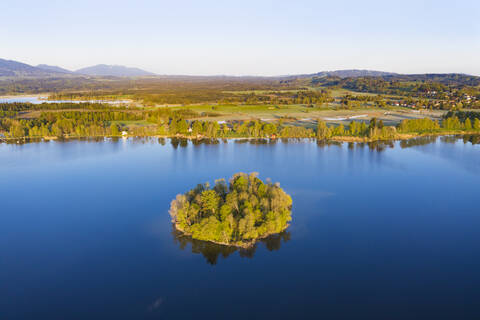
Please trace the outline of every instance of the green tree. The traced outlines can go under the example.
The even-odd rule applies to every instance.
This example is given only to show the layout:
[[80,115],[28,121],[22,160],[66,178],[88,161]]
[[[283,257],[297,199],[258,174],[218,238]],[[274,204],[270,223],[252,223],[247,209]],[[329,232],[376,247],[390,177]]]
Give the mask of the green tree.
[[320,120],[318,120],[317,125],[317,138],[320,139],[325,139],[330,137],[331,135],[331,131],[324,121]]
[[195,136],[203,133],[203,126],[201,122],[199,121],[195,121],[192,126],[192,134],[195,135]]
[[201,209],[203,213],[210,214],[208,213],[214,214],[218,211],[219,201],[220,203],[220,198],[218,194],[213,190],[206,190],[202,192],[201,197]]
[[480,130],[480,119],[478,118],[477,117],[474,121],[473,128],[476,130]]
[[181,119],[182,120],[178,120],[176,127],[177,134],[178,133],[183,134],[187,134],[189,129],[188,125],[186,121]]
[[115,124],[111,124],[110,128],[110,132],[112,136],[118,136],[120,134],[118,126]]
[[464,123],[465,130],[471,130],[472,128],[472,124],[470,118],[466,118],[465,122]]
[[349,131],[350,135],[355,136],[357,133],[357,125],[355,121],[351,121],[349,125]]
[[10,127],[9,130],[9,135],[14,138],[18,138],[26,136],[26,128],[22,123],[18,121],[14,121]]

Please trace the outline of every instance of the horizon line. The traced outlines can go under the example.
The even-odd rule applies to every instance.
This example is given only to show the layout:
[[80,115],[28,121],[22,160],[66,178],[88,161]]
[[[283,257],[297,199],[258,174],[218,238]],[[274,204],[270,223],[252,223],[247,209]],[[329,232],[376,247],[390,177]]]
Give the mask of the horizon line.
[[[181,74],[163,74],[150,71],[141,67],[122,65],[124,64],[115,64],[99,63],[82,67],[77,69],[69,69],[55,64],[41,63],[36,65],[23,62],[17,60],[5,59],[0,58],[0,60],[5,60],[11,62],[21,63],[38,69],[42,65],[50,67],[57,67],[72,73],[76,73],[80,70],[98,66],[119,67],[133,69],[137,69],[147,73],[151,73],[151,75],[135,76],[125,76],[128,77],[144,77],[165,76],[178,77],[182,76],[187,77],[231,77],[238,78],[245,77],[268,78],[276,78],[300,76],[305,76],[314,75],[320,73],[326,73],[346,71],[361,71],[385,73],[387,75],[430,75],[455,74],[469,76],[480,77],[480,74],[478,75],[470,73],[460,72],[426,72],[404,73],[393,71],[387,71],[378,69],[358,68],[352,68],[324,70],[309,73],[303,72],[271,75],[261,74],[187,74],[189,73]],[[90,77],[94,75],[86,75]],[[78,75],[83,75],[79,73]]]

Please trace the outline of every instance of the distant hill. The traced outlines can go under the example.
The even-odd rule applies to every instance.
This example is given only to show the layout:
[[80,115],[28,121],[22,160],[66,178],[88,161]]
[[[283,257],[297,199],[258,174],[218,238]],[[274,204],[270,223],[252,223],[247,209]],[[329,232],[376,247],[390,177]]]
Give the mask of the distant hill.
[[0,76],[3,77],[46,77],[58,74],[57,72],[48,71],[44,69],[39,68],[23,63],[11,60],[0,59]]
[[391,75],[383,76],[382,78],[387,81],[409,81],[432,82],[438,82],[447,85],[459,85],[480,86],[480,77],[466,74],[452,73],[446,73],[444,74],[405,74]]
[[141,69],[115,65],[108,65],[102,64],[81,69],[74,72],[57,66],[42,64],[35,66],[30,65],[16,61],[10,60],[0,59],[0,77],[18,78],[31,77],[40,78],[70,76],[74,75],[103,76],[126,77],[151,76],[156,74]]
[[335,77],[345,78],[368,77],[376,77],[393,76],[397,75],[396,73],[386,72],[382,71],[368,70],[347,69],[347,70],[323,71],[311,74],[304,74],[287,76],[287,78],[299,78],[322,77]]
[[375,77],[388,76],[397,75],[396,73],[386,72],[383,71],[365,70],[349,69],[351,70],[343,70],[329,71],[323,72],[327,75],[332,76],[337,76],[342,78],[351,77],[364,77],[368,76]]
[[35,67],[38,68],[42,69],[46,71],[62,73],[72,74],[73,72],[69,70],[56,66],[52,66],[44,64],[40,64]]
[[356,81],[360,78],[368,78],[372,77],[382,79],[388,81],[404,81],[439,82],[445,84],[480,86],[480,77],[463,74],[457,74],[453,73],[445,74],[400,74],[389,72],[370,70],[363,70],[353,69],[345,70],[325,71],[309,74],[289,75],[273,77],[249,76],[199,76],[177,75],[165,75],[161,76],[138,68],[134,68],[117,65],[109,65],[101,64],[72,71],[56,66],[41,64],[34,66],[12,60],[0,59],[0,78],[49,78],[54,77],[85,78],[81,75],[96,77],[125,77],[156,76],[163,79],[174,79],[178,80],[187,79],[227,79],[237,80],[242,79],[246,80],[253,79],[273,79],[283,81],[294,81],[297,79],[311,79],[312,82],[333,84],[337,82]]
[[75,71],[75,73],[80,74],[95,76],[105,76],[126,77],[149,76],[156,74],[137,68],[133,68],[117,65],[110,65],[100,64],[94,66],[83,68]]
[[372,81],[397,82],[434,82],[446,85],[457,85],[480,86],[480,77],[465,74],[451,73],[439,74],[390,74],[378,75],[358,76],[343,77],[330,75],[324,76],[315,76],[311,77],[312,83],[325,85],[329,86],[334,85],[338,85],[345,88],[350,88],[349,86],[355,86],[355,82],[361,87],[367,83]]

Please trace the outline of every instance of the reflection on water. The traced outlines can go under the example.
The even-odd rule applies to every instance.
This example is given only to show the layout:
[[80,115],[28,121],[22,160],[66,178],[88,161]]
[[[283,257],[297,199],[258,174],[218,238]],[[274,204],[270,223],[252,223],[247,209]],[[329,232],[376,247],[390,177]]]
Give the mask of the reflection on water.
[[206,241],[194,239],[190,236],[185,235],[177,230],[172,225],[172,234],[174,243],[178,244],[181,250],[185,250],[190,243],[191,252],[197,254],[201,254],[205,257],[207,264],[216,265],[219,257],[227,258],[238,250],[240,257],[253,258],[258,246],[260,242],[264,244],[268,251],[275,251],[280,249],[282,242],[286,242],[290,240],[291,236],[291,232],[285,231],[279,234],[272,235],[264,239],[259,240],[256,244],[249,248],[240,248],[232,246],[221,245]]
[[[100,142],[107,141],[117,142],[122,138],[117,137],[113,137],[109,138],[105,137],[90,137],[70,138],[66,138],[58,137],[53,140],[58,143],[66,143],[74,141]],[[39,143],[49,143],[53,139],[35,138],[19,138],[17,139],[0,139],[0,143],[11,144],[16,144]]]
[[[203,138],[201,139],[196,139],[192,140],[192,144],[195,146],[206,144],[204,145],[215,145],[220,143],[221,142],[217,139],[213,138]],[[189,139],[182,139],[183,142],[184,140],[186,145]],[[226,143],[229,141],[225,139],[221,140],[225,143]]]
[[[396,141],[392,141],[354,142],[344,142],[329,140],[320,140],[305,138],[259,139],[224,139],[208,138],[194,139],[180,138],[131,137],[127,138],[113,137],[83,137],[81,138],[58,138],[54,140],[57,142],[83,141],[99,142],[104,141],[118,142],[120,140],[127,139],[134,144],[142,144],[156,142],[163,146],[169,141],[172,147],[175,149],[188,147],[190,144],[194,146],[207,145],[217,145],[221,143],[227,144],[230,141],[236,144],[265,145],[275,145],[280,142],[287,144],[309,142],[316,141],[317,146],[321,148],[335,146],[341,147],[345,145],[352,151],[355,147],[360,148],[367,146],[370,150],[381,152],[387,149],[393,149],[396,145]],[[460,135],[436,136],[426,136],[418,137],[406,140],[401,140],[398,144],[402,149],[433,144],[439,140],[444,143],[454,144],[459,141],[463,141],[463,143],[480,144],[480,135],[475,134],[473,135]],[[4,139],[0,139],[0,143],[11,144],[20,144],[31,143],[50,142],[51,140],[40,138]]]
[[459,138],[460,137],[455,135],[452,135],[448,136],[441,136],[440,139],[443,143],[456,143]]
[[72,103],[76,104],[85,103],[100,103],[116,105],[123,104],[127,104],[131,102],[128,100],[70,100],[49,100],[44,96],[19,96],[15,97],[0,97],[0,103],[22,103],[41,104],[45,103],[49,104],[54,103]]
[[317,146],[321,147],[336,146],[341,146],[342,144],[342,142],[330,140],[317,140]]
[[[219,139],[212,138],[192,139],[183,138],[179,138],[173,137],[175,138],[170,138],[170,142],[173,148],[176,149],[179,147],[183,148],[188,147],[189,143],[190,140],[193,146],[206,145],[215,145],[220,143]],[[228,140],[224,139],[223,138],[223,143],[227,143]],[[159,138],[162,139],[166,139],[164,138]]]
[[400,146],[403,150],[403,148],[408,148],[417,146],[421,146],[429,144],[434,143],[438,140],[436,136],[423,136],[425,137],[420,137],[407,140],[404,140],[400,141]]
[[372,142],[368,142],[367,144],[370,150],[379,151],[379,152],[384,151],[389,148],[394,148],[394,142],[392,141],[374,141]]
[[470,142],[470,143],[474,145],[476,144],[480,144],[480,135],[464,135],[463,138],[463,142],[466,143]]

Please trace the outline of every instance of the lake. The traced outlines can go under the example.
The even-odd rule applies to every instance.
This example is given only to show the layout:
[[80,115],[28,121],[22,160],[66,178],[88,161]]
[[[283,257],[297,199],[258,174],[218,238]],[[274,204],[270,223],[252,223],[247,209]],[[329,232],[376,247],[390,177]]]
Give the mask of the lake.
[[[283,142],[209,141],[202,143],[163,139],[129,139],[90,141],[55,141],[23,144],[0,144],[0,319],[361,319],[480,319],[480,214],[478,198],[480,182],[480,145],[477,138],[442,137],[400,142],[371,144],[320,144],[307,140]],[[292,223],[285,233],[262,241],[252,250],[239,250],[191,240],[173,232],[168,213],[170,200],[198,184],[240,172],[259,172],[259,178],[276,180],[293,198]]]
[[4,97],[0,96],[0,103],[29,103],[33,104],[52,103],[94,103],[117,104],[127,104],[131,102],[128,100],[47,100],[47,97],[35,96],[19,96],[15,97],[15,96]]

